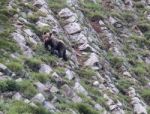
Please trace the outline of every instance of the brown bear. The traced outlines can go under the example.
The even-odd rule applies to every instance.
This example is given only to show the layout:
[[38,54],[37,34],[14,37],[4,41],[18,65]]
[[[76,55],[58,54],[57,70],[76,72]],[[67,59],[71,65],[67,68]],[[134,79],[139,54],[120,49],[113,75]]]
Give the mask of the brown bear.
[[66,53],[66,47],[63,41],[62,40],[58,40],[57,38],[51,36],[55,33],[54,32],[52,33],[46,33],[43,35],[43,39],[44,43],[46,49],[51,51],[51,54],[55,54],[59,56],[58,57],[62,58],[61,57],[66,61],[68,60]]

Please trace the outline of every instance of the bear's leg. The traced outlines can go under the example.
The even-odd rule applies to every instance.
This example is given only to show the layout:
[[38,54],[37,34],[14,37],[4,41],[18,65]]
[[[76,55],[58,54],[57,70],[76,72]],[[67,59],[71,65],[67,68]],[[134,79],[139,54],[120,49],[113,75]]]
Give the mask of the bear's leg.
[[64,50],[63,53],[63,58],[66,62],[68,59],[66,54],[66,50]]
[[55,52],[54,48],[51,47],[51,54],[54,54]]
[[61,57],[59,58],[63,57],[63,51],[62,50],[58,50],[58,57]]

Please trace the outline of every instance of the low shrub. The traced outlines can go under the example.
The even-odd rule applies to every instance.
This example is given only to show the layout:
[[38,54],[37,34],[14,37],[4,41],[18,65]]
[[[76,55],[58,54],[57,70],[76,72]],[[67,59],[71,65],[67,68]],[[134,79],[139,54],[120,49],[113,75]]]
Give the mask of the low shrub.
[[20,89],[19,85],[13,80],[0,80],[0,92],[4,92],[17,91]]
[[20,87],[20,91],[24,94],[25,97],[30,98],[34,96],[37,92],[36,88],[34,87],[33,83],[27,80],[23,80],[25,81],[20,81],[22,82],[18,83]]

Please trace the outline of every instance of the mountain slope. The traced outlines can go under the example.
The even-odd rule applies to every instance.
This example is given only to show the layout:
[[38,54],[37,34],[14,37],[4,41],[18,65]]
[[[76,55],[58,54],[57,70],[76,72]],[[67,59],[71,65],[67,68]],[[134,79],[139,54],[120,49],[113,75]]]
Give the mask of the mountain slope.
[[[149,20],[150,22],[149,13],[150,9],[149,7],[150,1],[140,0],[59,0],[1,0],[0,3],[0,81],[0,113],[9,114],[82,114],[149,114],[150,94],[150,55]],[[49,51],[45,50],[42,38],[43,33],[53,31],[57,32],[57,38],[64,41],[67,49],[67,55],[69,60],[65,61],[55,55],[51,55]]]

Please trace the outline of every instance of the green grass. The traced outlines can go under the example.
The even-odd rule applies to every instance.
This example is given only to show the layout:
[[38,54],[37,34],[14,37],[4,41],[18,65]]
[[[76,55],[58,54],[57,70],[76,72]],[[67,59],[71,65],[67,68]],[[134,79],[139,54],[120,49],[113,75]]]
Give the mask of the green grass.
[[66,8],[66,0],[60,0],[62,1],[58,0],[48,0],[49,7],[55,12],[57,12],[64,8],[65,6]]
[[150,105],[150,89],[146,88],[148,89],[142,89],[142,91],[140,91],[142,97],[147,104]]
[[36,88],[35,87],[31,81],[27,80],[24,80],[18,83],[20,87],[20,91],[22,92],[24,96],[28,98],[32,98],[37,92]]
[[133,85],[133,84],[130,80],[126,79],[121,79],[117,81],[117,87],[120,91],[122,94],[126,94],[127,91],[129,87]]
[[11,63],[10,61],[7,65],[8,68],[14,72],[17,73],[21,72],[23,69],[23,64],[19,62],[13,61]]
[[40,67],[40,66],[42,63],[43,62],[39,59],[35,58],[30,58],[25,60],[25,64],[33,71],[38,71]]
[[49,112],[41,106],[37,107],[33,107],[28,104],[25,103],[21,101],[15,101],[11,103],[9,109],[7,110],[7,114],[52,114]]
[[77,103],[79,104],[75,104],[77,105],[75,106],[79,113],[82,114],[101,114],[101,112],[99,112],[92,108],[90,105],[82,103]]
[[83,77],[88,79],[91,78],[91,77],[96,75],[95,71],[93,69],[89,68],[82,68],[76,71],[80,77]]
[[49,80],[49,75],[42,73],[40,73],[32,72],[31,75],[33,79],[34,80],[39,81],[43,83],[44,83]]
[[125,59],[122,57],[115,56],[111,54],[108,54],[107,58],[108,58],[112,66],[112,67],[116,68],[120,68],[118,67],[122,66],[123,62],[124,64]]
[[92,19],[94,16],[94,18],[97,17],[99,19],[104,17],[104,12],[100,4],[96,4],[92,2],[88,1],[84,2],[84,3],[80,1],[81,9],[86,16],[90,19]]
[[0,92],[7,92],[14,91],[18,91],[20,87],[19,86],[14,80],[0,80]]

